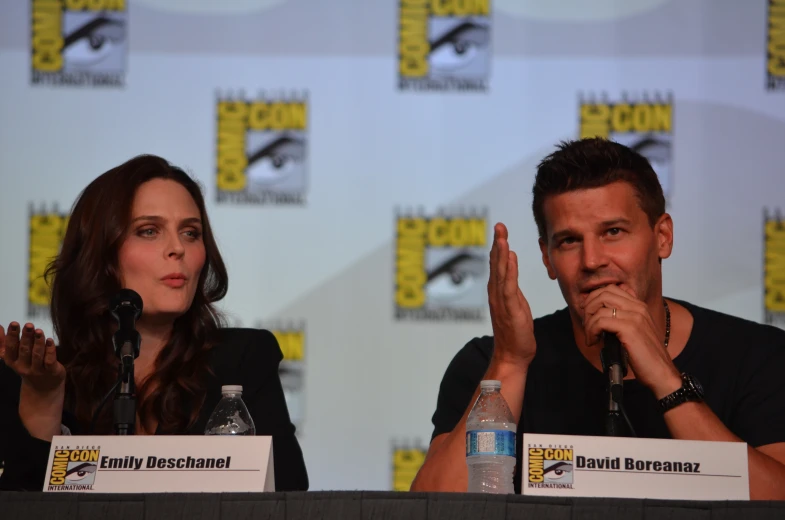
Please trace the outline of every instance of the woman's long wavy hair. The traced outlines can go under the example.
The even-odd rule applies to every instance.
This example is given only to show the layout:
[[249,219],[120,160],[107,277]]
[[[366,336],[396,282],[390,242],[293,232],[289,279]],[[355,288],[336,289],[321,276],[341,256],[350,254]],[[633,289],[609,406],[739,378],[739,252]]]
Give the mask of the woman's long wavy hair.
[[[153,178],[177,181],[190,193],[200,212],[206,257],[193,302],[186,312],[175,320],[170,338],[157,357],[154,372],[137,391],[139,419],[144,426],[152,419],[157,421],[160,429],[167,433],[183,433],[196,422],[205,397],[208,372],[208,351],[215,344],[223,319],[212,304],[224,297],[228,288],[228,276],[208,220],[203,196],[199,185],[181,169],[154,155],[140,155],[102,174],[85,188],[73,206],[60,253],[47,269],[46,276],[51,285],[51,315],[55,334],[59,342],[58,356],[67,369],[66,392],[66,407],[73,412],[83,428],[87,429],[100,402],[116,382],[118,362],[112,347],[112,335],[117,326],[109,311],[110,300],[121,288],[118,263],[118,251],[129,232],[133,202],[139,186]],[[94,434],[111,434],[111,402],[101,410]]]

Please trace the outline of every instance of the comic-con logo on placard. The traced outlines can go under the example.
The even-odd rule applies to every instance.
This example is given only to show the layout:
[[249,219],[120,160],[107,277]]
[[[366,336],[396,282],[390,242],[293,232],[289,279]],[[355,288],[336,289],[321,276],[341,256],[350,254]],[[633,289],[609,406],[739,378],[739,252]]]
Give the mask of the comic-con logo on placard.
[[48,316],[51,296],[49,286],[44,276],[47,267],[59,253],[65,234],[68,222],[68,215],[60,212],[55,205],[51,210],[43,207],[36,210],[31,203],[29,210],[28,223],[29,236],[27,300],[28,315],[31,319]]
[[412,442],[405,442],[393,441],[391,454],[392,458],[391,464],[392,472],[392,491],[409,491],[417,473],[424,462],[427,451],[419,440]]
[[404,213],[398,212],[396,219],[395,265],[395,317],[400,320],[465,321],[482,320],[487,308],[487,295],[486,288],[488,263],[487,256],[487,209],[474,209],[456,212],[440,211],[432,215]]
[[286,96],[261,96],[250,100],[229,96],[217,98],[216,170],[217,197],[218,203],[231,203],[265,205],[305,205],[308,180],[307,143],[308,139],[308,111],[307,94]]
[[767,42],[767,90],[785,90],[785,0],[768,0]]
[[100,451],[100,447],[77,447],[73,449],[55,449],[53,453],[52,468],[47,485],[48,491],[69,491],[92,490],[98,468]]
[[766,323],[785,327],[785,223],[779,210],[772,214],[764,208],[764,242],[763,265],[764,305],[764,317]]
[[31,84],[79,86],[101,86],[122,87],[125,81],[128,47],[128,18],[125,0],[32,0],[31,19]]
[[527,482],[527,487],[567,488],[572,489],[574,482],[574,451],[572,447],[560,446],[555,447],[549,446],[530,445],[527,447],[528,453],[528,467],[526,468]]
[[625,145],[646,157],[657,174],[667,200],[672,193],[673,167],[673,103],[672,94],[662,95],[644,93],[640,98],[625,93],[618,99],[609,99],[607,95],[597,96],[591,94],[580,96],[580,126],[579,133],[581,138],[600,136]]
[[421,91],[487,91],[491,58],[491,14],[490,0],[399,0],[398,65],[399,89]]

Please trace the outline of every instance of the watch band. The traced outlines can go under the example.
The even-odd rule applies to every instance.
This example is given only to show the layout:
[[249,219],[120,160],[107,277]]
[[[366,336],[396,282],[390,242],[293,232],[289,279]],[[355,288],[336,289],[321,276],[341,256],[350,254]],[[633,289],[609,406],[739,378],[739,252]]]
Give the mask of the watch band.
[[681,404],[688,402],[702,402],[704,397],[702,387],[695,377],[687,374],[682,373],[682,386],[672,393],[659,400],[658,403],[660,410],[663,414]]

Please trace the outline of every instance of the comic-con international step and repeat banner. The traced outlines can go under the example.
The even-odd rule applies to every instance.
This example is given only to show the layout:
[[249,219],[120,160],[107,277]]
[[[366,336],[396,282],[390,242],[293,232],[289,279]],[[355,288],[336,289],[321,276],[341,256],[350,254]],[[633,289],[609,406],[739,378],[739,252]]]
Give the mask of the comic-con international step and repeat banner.
[[473,337],[491,333],[485,290],[493,223],[506,222],[520,263],[520,283],[536,317],[563,307],[563,299],[542,265],[530,205],[535,166],[560,140],[601,134],[646,154],[660,176],[675,223],[675,251],[664,264],[666,295],[761,322],[785,323],[785,68],[785,0],[714,1],[644,0],[378,0],[11,0],[0,3],[0,243],[3,251],[0,284],[0,321],[28,320],[48,329],[48,289],[41,276],[48,261],[58,252],[71,206],[79,192],[99,174],[140,153],[155,153],[186,169],[203,184],[211,217],[230,275],[230,290],[222,306],[232,325],[269,328],[277,335],[285,356],[280,373],[308,466],[313,489],[407,489],[428,448],[439,382],[454,353]]

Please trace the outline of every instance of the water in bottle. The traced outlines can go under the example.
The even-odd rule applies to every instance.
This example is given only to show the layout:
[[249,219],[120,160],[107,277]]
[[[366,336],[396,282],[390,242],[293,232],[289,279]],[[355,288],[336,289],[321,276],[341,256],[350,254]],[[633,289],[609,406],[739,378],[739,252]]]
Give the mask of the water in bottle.
[[468,471],[468,492],[483,493],[514,493],[513,478],[516,461],[516,427],[510,410],[500,391],[501,381],[485,380],[481,382],[481,392],[467,419],[466,428],[466,452]]
[[204,435],[256,435],[255,426],[252,418],[245,404],[242,399],[242,386],[236,385],[229,385],[227,386],[222,386],[222,393],[223,397],[214,410],[207,423]]

